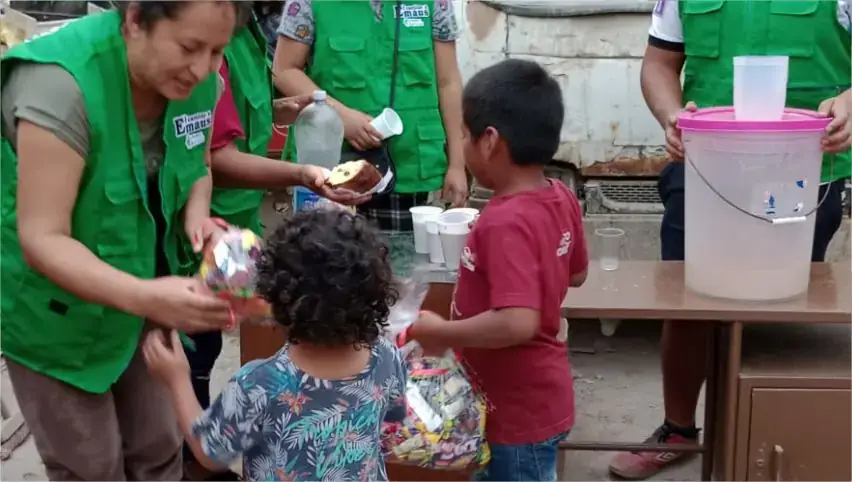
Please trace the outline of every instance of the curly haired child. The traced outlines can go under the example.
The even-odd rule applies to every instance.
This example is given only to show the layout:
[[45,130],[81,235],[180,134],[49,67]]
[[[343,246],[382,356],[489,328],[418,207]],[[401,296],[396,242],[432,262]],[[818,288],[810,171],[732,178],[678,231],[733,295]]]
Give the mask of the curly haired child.
[[285,222],[267,239],[259,270],[258,292],[271,304],[274,319],[288,331],[288,344],[272,357],[247,363],[230,381],[208,410],[202,411],[192,391],[186,359],[174,332],[169,343],[162,332],[151,333],[143,349],[150,369],[169,386],[176,412],[188,443],[199,461],[212,470],[221,469],[243,456],[244,469],[250,480],[388,480],[380,448],[380,424],[384,421],[399,421],[406,415],[403,394],[407,376],[399,352],[382,337],[390,307],[397,299],[387,249],[379,233],[363,217],[339,210],[319,209],[301,212]]

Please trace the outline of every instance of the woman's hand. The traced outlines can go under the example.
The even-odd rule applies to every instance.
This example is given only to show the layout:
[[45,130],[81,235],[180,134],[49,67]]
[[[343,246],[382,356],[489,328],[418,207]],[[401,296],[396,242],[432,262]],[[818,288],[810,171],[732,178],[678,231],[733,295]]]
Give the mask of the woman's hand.
[[192,333],[221,330],[231,322],[232,318],[230,303],[206,292],[197,279],[169,276],[144,281],[139,298],[138,305],[134,312],[165,327]]
[[297,96],[275,99],[273,102],[273,120],[275,124],[280,126],[293,124],[301,111],[306,107],[312,103],[312,93]]
[[847,90],[846,92],[836,97],[823,101],[819,107],[819,112],[833,118],[832,122],[828,125],[821,141],[823,151],[829,153],[840,153],[847,152],[852,144],[852,119],[850,119],[850,111],[852,111],[852,90]]
[[228,226],[218,219],[207,217],[196,219],[186,219],[185,226],[186,233],[191,242],[193,252],[198,253],[208,244],[215,244],[224,233]]
[[362,195],[346,189],[334,188],[327,184],[328,172],[326,169],[317,166],[307,165],[300,165],[300,184],[304,186],[323,197],[337,203],[345,205],[357,205],[362,204],[370,199],[372,195]]
[[443,201],[449,202],[452,208],[460,208],[466,205],[468,194],[468,189],[467,174],[464,168],[450,167],[447,171],[445,177],[441,195]]
[[190,372],[190,367],[177,331],[171,329],[167,339],[162,330],[153,330],[147,334],[142,346],[143,356],[150,372],[169,386],[182,379],[188,379]]
[[373,119],[368,115],[362,112],[346,107],[342,107],[339,111],[340,116],[344,124],[344,135],[347,141],[356,149],[360,151],[365,151],[370,149],[380,147],[382,140],[382,135],[370,123]]

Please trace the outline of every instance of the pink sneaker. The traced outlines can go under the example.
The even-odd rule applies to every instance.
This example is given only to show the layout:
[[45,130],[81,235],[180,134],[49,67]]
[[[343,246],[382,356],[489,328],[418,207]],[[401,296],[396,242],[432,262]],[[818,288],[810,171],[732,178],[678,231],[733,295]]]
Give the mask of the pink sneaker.
[[[687,460],[698,454],[692,453],[652,452],[621,452],[614,458],[609,467],[611,473],[621,478],[631,480],[643,480],[655,475],[670,465]],[[697,440],[697,432],[694,440],[672,432],[671,427],[664,423],[643,443],[695,444]]]

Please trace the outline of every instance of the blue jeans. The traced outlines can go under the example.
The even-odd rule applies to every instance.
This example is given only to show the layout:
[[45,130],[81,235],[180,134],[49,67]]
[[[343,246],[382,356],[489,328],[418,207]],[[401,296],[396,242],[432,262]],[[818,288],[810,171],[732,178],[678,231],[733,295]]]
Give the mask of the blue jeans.
[[491,460],[485,468],[475,476],[477,481],[557,481],[557,461],[558,445],[568,434],[567,432],[538,443],[519,445],[491,445]]

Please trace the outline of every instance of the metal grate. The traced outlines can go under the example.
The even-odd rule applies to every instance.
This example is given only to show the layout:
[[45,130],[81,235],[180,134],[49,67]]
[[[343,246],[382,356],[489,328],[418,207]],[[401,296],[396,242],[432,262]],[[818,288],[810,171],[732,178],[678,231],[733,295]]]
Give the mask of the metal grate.
[[590,214],[614,214],[618,213],[633,214],[654,214],[663,212],[663,207],[657,191],[657,181],[608,181],[598,181],[588,182],[584,185],[586,205],[586,212]]

